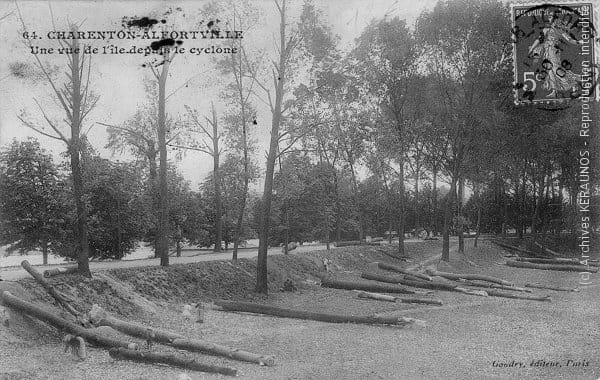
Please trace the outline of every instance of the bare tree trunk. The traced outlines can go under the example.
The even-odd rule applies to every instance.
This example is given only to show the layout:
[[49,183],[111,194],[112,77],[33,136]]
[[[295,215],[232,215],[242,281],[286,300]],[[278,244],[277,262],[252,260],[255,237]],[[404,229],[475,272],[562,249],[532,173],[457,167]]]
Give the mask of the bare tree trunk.
[[48,263],[48,244],[47,240],[44,240],[42,243],[42,251],[43,261],[43,265],[47,265]]
[[398,231],[398,255],[401,257],[405,255],[404,239],[405,225],[405,197],[404,174],[404,165],[403,156],[404,155],[400,154],[399,171],[399,187],[400,185],[399,194],[399,202],[400,200],[399,208]]
[[432,222],[433,236],[437,235],[438,231],[438,227],[437,218],[436,216],[438,207],[437,186],[437,168],[435,167],[433,168],[432,191],[432,198],[433,196],[432,203],[433,208],[432,217]]
[[221,180],[220,175],[220,158],[219,147],[218,124],[216,112],[214,105],[214,103],[211,103],[212,113],[212,126],[213,132],[212,136],[213,148],[213,175],[215,203],[215,241],[214,252],[221,252],[221,243],[223,239],[222,222],[222,205],[220,184]]
[[274,169],[278,151],[279,131],[282,115],[282,105],[284,93],[284,85],[286,77],[286,70],[288,55],[291,49],[290,42],[286,42],[286,3],[284,0],[282,4],[276,3],[280,14],[280,34],[279,61],[273,79],[276,85],[275,98],[275,103],[272,109],[272,121],[270,142],[266,168],[265,181],[262,200],[261,221],[259,231],[259,246],[257,262],[257,280],[255,288],[255,292],[267,294],[268,290],[267,267],[267,257],[268,243],[270,228],[270,218],[272,198]]
[[157,130],[159,149],[159,215],[157,235],[157,250],[160,257],[160,266],[169,266],[168,243],[168,238],[167,234],[168,224],[168,197],[167,174],[167,157],[166,134],[166,121],[165,98],[166,82],[171,59],[174,57],[174,53],[170,58],[168,52],[164,52],[164,58],[161,74],[158,78],[159,95],[158,104],[158,125]]
[[247,126],[245,112],[245,103],[242,92],[240,90],[240,99],[242,112],[242,138],[244,162],[243,161],[244,169],[244,180],[243,191],[241,196],[235,232],[235,237],[232,258],[233,262],[237,260],[239,243],[241,239],[243,221],[247,199],[249,183],[249,167],[248,156],[247,133]]
[[457,178],[453,174],[452,178],[450,191],[447,193],[444,209],[443,239],[442,256],[442,260],[446,261],[450,261],[449,250],[449,244],[450,230],[449,226],[451,222],[453,212],[454,204],[454,200],[456,193],[456,188]]
[[[147,156],[149,168],[149,183],[151,194],[151,198],[154,220],[156,224],[160,216],[159,215],[158,211],[160,207],[159,204],[158,183],[157,180],[158,177],[156,161],[157,153],[155,144],[153,140],[148,139],[147,141],[148,147],[147,152]],[[158,236],[157,231],[154,231],[154,257],[159,259],[160,255],[158,249]]]
[[355,207],[358,213],[359,223],[358,229],[359,234],[358,239],[361,244],[364,237],[364,219],[359,200],[359,194],[358,183],[355,172],[354,167],[354,160],[350,152],[347,152],[348,156],[348,163],[350,167],[351,176],[352,180],[352,184],[354,195],[354,201]]
[[477,211],[476,232],[475,240],[474,241],[474,247],[478,247],[478,242],[480,234],[480,229],[481,217],[482,207],[480,193],[480,186],[477,182],[477,184],[475,184],[474,195],[476,203]]
[[[72,86],[72,95],[71,138],[69,146],[70,162],[73,180],[73,190],[75,199],[77,216],[76,227],[76,235],[78,254],[78,260],[77,258],[79,272],[86,277],[91,277],[91,273],[89,267],[89,248],[87,230],[87,211],[83,199],[84,190],[83,187],[83,178],[81,159],[82,144],[80,139],[81,105],[81,75],[79,51],[72,53],[72,59],[70,63]],[[79,43],[78,39],[74,39],[71,46],[74,50],[79,48]]]
[[457,219],[458,227],[457,225],[458,242],[459,244],[458,249],[459,253],[464,254],[465,250],[463,224],[463,217],[462,212],[464,192],[464,177],[459,180],[458,194],[457,207]]

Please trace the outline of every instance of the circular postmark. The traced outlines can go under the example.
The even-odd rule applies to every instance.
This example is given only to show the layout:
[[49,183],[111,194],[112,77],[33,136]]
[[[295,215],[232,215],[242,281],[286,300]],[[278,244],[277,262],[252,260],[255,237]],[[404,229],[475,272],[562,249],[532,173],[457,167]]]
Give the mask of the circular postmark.
[[591,3],[582,2],[563,4],[523,4],[511,5],[514,73],[514,85],[515,103],[520,104],[554,104],[584,97],[593,98],[598,76],[594,38],[596,31],[593,24],[593,11]]

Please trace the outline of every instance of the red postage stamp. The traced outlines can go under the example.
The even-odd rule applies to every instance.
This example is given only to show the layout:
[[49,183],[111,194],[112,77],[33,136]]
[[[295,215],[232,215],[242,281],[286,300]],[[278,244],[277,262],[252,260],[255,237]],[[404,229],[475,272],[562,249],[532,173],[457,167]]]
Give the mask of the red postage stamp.
[[522,104],[559,102],[584,97],[595,97],[595,93],[597,69],[595,45],[594,40],[597,34],[593,21],[594,10],[592,2],[570,2],[552,4],[532,3],[511,5],[514,74],[514,87],[515,103]]

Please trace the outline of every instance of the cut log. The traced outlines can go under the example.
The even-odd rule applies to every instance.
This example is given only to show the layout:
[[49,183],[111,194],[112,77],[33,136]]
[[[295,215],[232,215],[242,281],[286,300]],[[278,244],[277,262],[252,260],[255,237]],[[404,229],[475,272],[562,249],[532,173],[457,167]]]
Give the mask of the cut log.
[[412,261],[410,256],[399,256],[393,253],[392,253],[385,249],[377,249],[377,251],[385,255],[404,262],[408,262]]
[[525,286],[530,288],[545,289],[557,291],[559,291],[578,292],[579,290],[578,288],[574,288],[558,287],[545,285],[539,284],[531,284],[527,283],[529,284],[525,284]]
[[466,285],[474,287],[479,287],[499,289],[504,290],[508,290],[522,292],[532,293],[532,290],[521,287],[513,286],[509,286],[492,283],[487,283],[468,280],[460,279],[458,281]]
[[521,261],[508,260],[505,264],[512,267],[532,269],[548,270],[563,271],[582,272],[586,272],[597,273],[599,269],[598,267],[587,266],[583,265],[556,264],[539,264]]
[[357,246],[361,245],[364,246],[381,246],[380,242],[352,241],[341,241],[337,242],[334,242],[334,246],[336,247]]
[[522,299],[536,301],[550,302],[551,300],[550,296],[546,295],[547,296],[538,296],[532,295],[518,294],[508,293],[491,289],[486,290],[488,295],[498,297],[518,299]]
[[356,292],[358,297],[361,298],[365,298],[384,301],[391,302],[396,302],[397,298],[398,297],[376,293],[368,292],[360,290],[354,290],[352,291]]
[[[518,257],[514,260],[519,261],[542,264],[554,264],[583,265],[580,260],[575,258],[558,258],[550,259],[542,258],[522,257]],[[595,263],[591,263],[588,261],[588,266],[599,266]]]
[[512,286],[513,284],[511,282],[501,279],[489,276],[477,274],[460,274],[445,272],[438,271],[431,269],[427,269],[426,271],[429,275],[434,276],[438,276],[443,277],[447,279],[454,280],[464,279],[465,280],[480,280],[507,286]]
[[401,317],[356,316],[310,312],[302,310],[297,310],[281,308],[272,306],[245,302],[238,302],[221,300],[215,301],[215,305],[219,306],[225,311],[249,312],[269,315],[286,318],[290,318],[308,320],[312,320],[331,323],[347,323],[370,324],[393,325],[406,325],[412,323],[406,319]]
[[350,290],[361,290],[373,292],[392,293],[417,294],[428,294],[404,287],[395,285],[387,285],[361,281],[352,281],[338,280],[326,277],[321,279],[321,286],[323,287]]
[[70,322],[52,313],[26,301],[19,299],[6,290],[2,294],[2,301],[4,305],[13,309],[47,323],[63,331],[83,338],[91,344],[106,348],[117,347],[121,347],[134,350],[138,348],[138,344],[105,337],[91,330],[83,328],[83,327]]
[[185,369],[213,373],[217,373],[230,376],[237,376],[237,370],[232,368],[216,366],[199,362],[196,360],[178,356],[174,354],[170,354],[150,352],[144,352],[119,348],[111,348],[108,353],[112,358],[120,360],[127,360],[145,363],[155,364],[160,363]]
[[128,335],[155,342],[172,346],[178,349],[204,353],[212,355],[226,357],[237,360],[250,362],[262,365],[273,366],[275,363],[273,356],[261,355],[241,350],[215,344],[201,340],[195,339],[188,339],[183,335],[163,330],[151,328],[118,319],[110,315],[95,304],[90,313],[91,321],[98,326],[108,326],[112,328]]
[[419,281],[407,280],[400,276],[391,275],[387,275],[365,272],[361,273],[361,277],[367,279],[383,282],[395,284],[401,284],[414,287],[427,289],[438,290],[442,290],[453,291],[456,286],[449,284],[432,281]]
[[542,250],[542,251],[554,256],[561,256],[558,253],[544,246],[538,242],[534,242],[534,245]]
[[47,270],[46,269],[43,273],[44,277],[48,278],[51,277],[59,275],[64,275],[69,274],[78,273],[78,269],[75,265],[74,267],[60,267]]
[[394,265],[383,263],[377,263],[379,268],[381,269],[398,272],[401,273],[415,277],[421,280],[429,281],[433,281],[431,277],[424,274],[423,274],[408,270],[402,268]]
[[548,257],[545,255],[541,255],[535,252],[515,246],[501,242],[494,240],[490,240],[492,243],[497,245],[503,248],[527,254],[530,256],[537,257]]
[[488,294],[486,291],[480,290],[469,289],[460,287],[456,287],[455,290],[455,291],[470,295],[483,296],[488,296]]
[[73,315],[77,318],[81,318],[81,313],[78,311],[67,301],[66,296],[61,293],[57,290],[34,268],[31,265],[26,259],[21,262],[21,266],[51,295],[57,302],[61,306],[67,311]]
[[[461,292],[466,294],[485,295],[480,291],[464,291],[468,289],[458,287],[457,285],[442,283],[434,281],[430,282],[422,281],[424,282],[412,281],[401,278],[398,276],[388,276],[370,273],[363,273],[360,275],[364,278],[385,282],[396,283],[417,287],[422,287],[430,289],[453,291]],[[542,297],[527,295],[504,293],[493,289],[489,289],[484,292],[491,296],[513,298],[541,301],[550,301],[549,297]]]
[[412,298],[391,296],[377,293],[367,292],[360,290],[354,290],[359,298],[365,298],[378,300],[390,302],[411,303],[427,304],[436,305],[443,305],[442,300],[432,299]]

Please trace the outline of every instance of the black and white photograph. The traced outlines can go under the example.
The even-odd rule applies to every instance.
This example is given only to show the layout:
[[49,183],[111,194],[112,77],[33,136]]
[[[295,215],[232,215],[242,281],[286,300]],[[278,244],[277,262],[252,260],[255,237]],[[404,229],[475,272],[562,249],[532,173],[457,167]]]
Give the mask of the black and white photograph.
[[600,87],[600,1],[474,0],[10,0],[0,1],[0,279],[0,380],[41,379],[64,380],[145,379],[151,380],[248,379],[346,380],[395,379],[600,379]]

